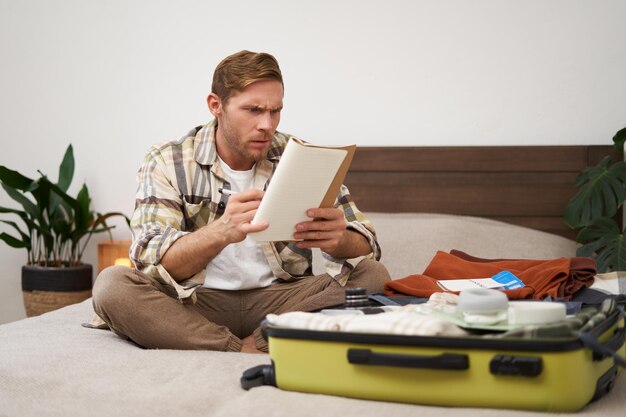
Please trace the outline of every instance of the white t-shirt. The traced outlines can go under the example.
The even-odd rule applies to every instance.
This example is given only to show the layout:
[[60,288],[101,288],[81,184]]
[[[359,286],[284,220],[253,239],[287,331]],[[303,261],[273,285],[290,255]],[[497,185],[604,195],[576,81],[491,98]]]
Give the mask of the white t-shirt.
[[[267,260],[259,244],[247,236],[243,241],[228,245],[212,260],[207,264],[204,285],[207,288],[225,290],[240,290],[267,287],[273,282],[274,276]],[[218,157],[219,163],[231,185],[231,189],[236,192],[244,191],[253,188],[256,164],[250,171],[234,171],[223,161]]]

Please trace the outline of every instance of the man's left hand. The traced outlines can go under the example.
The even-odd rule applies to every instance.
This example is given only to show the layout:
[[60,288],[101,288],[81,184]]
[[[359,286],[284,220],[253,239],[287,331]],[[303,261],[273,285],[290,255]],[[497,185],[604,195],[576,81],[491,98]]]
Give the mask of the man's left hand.
[[343,211],[337,208],[315,208],[307,210],[307,216],[317,220],[298,223],[296,226],[296,233],[294,233],[294,239],[304,239],[296,244],[300,248],[318,248],[327,253],[332,253],[336,250],[345,234],[347,225],[345,220]]

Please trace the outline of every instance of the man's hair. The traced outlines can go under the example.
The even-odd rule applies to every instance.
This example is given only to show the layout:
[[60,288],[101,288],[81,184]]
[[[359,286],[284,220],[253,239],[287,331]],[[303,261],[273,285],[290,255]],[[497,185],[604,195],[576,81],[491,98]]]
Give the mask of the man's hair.
[[220,62],[216,68],[213,76],[212,87],[212,93],[216,94],[222,101],[224,105],[234,93],[242,90],[247,86],[257,81],[266,80],[274,80],[279,81],[283,84],[282,75],[277,60],[271,55],[267,53],[257,53],[244,50],[227,57]]

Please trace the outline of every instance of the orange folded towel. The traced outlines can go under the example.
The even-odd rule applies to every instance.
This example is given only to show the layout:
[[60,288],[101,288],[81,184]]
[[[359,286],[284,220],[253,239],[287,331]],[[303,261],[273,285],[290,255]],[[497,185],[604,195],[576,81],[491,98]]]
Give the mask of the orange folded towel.
[[503,291],[509,299],[522,299],[529,298],[541,300],[549,296],[561,299],[570,299],[575,292],[592,284],[596,270],[595,261],[590,258],[560,258],[548,260],[510,259],[487,259],[477,258],[457,250],[453,250],[449,253],[438,251],[435,256],[422,274],[410,275],[404,278],[385,283],[385,295],[410,295],[418,297],[430,297],[433,293],[444,291],[437,283],[437,280],[475,278],[483,278],[490,277],[504,270],[508,270],[524,282],[525,287],[517,289]]

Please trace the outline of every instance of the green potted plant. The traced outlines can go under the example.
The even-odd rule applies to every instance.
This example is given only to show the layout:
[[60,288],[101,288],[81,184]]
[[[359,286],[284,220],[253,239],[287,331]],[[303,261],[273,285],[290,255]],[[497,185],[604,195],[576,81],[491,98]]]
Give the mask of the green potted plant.
[[71,143],[66,151],[59,169],[58,181],[54,183],[40,171],[38,179],[32,179],[4,166],[0,166],[0,183],[8,195],[20,205],[22,209],[0,207],[0,213],[16,216],[21,221],[21,225],[11,220],[0,219],[5,224],[16,232],[12,234],[5,232],[0,233],[0,239],[13,248],[25,248],[27,252],[27,263],[22,268],[22,288],[27,316],[33,316],[81,301],[91,296],[92,280],[92,266],[81,261],[85,249],[92,235],[104,232],[110,233],[111,226],[107,225],[106,220],[115,216],[123,216],[128,224],[128,219],[124,214],[117,212],[102,214],[91,211],[90,206],[91,199],[85,183],[75,197],[71,197],[67,192],[74,174],[74,157]]
[[619,153],[621,159],[615,160],[609,155],[605,156],[597,165],[585,168],[576,180],[576,186],[580,190],[568,201],[564,214],[565,222],[573,229],[580,229],[575,240],[583,245],[577,249],[577,256],[591,257],[595,258],[597,266],[599,272],[626,270],[626,238],[621,226],[622,222],[620,209],[626,199],[626,163],[623,159],[624,144],[626,140],[626,127],[617,132],[613,138],[614,147]]

